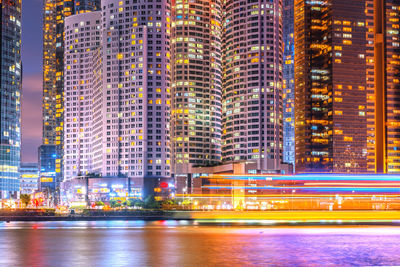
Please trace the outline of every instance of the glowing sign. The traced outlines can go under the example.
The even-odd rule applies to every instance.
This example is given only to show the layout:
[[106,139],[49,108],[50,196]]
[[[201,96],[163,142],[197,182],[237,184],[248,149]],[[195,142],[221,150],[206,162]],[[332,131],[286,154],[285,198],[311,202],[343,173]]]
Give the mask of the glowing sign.
[[106,188],[101,188],[100,191],[102,193],[109,193],[110,191],[110,189]]

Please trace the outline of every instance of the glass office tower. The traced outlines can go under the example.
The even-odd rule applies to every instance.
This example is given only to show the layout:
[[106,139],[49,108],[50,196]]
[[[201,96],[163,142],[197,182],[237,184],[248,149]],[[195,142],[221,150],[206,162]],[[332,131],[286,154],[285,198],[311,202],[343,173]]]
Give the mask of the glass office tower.
[[296,139],[296,172],[367,172],[367,121],[366,58],[367,47],[366,42],[366,8],[365,1],[332,0],[316,1],[295,0],[295,94],[296,106],[295,117]]
[[0,1],[1,36],[0,59],[1,64],[0,87],[0,147],[0,199],[16,197],[19,190],[19,177],[21,142],[21,86],[22,80],[21,53],[21,0],[10,0],[6,1]]
[[283,34],[284,46],[283,79],[283,114],[284,118],[283,123],[283,158],[284,162],[294,165],[295,161],[295,149],[294,112],[295,108],[294,97],[294,0],[284,0],[283,5]]
[[367,28],[367,51],[366,60],[367,64],[368,120],[368,171],[382,173],[400,173],[400,68],[400,2],[396,0],[366,0]]

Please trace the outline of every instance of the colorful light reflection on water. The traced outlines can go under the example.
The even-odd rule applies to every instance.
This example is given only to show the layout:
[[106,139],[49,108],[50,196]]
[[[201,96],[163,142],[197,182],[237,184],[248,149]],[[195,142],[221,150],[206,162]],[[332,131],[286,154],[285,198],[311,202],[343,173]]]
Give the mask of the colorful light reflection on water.
[[0,223],[0,266],[343,266],[400,265],[400,256],[398,252],[400,241],[400,228],[387,226],[373,227],[283,227],[222,225],[199,225],[194,222],[182,221],[162,221],[154,222],[132,221],[106,221],[102,222],[36,222],[28,223],[22,222]]

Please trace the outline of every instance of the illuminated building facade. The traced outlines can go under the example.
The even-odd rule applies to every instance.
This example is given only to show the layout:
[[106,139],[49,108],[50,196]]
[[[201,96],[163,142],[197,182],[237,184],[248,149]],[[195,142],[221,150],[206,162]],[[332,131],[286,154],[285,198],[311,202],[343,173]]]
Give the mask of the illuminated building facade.
[[157,184],[157,181],[171,177],[170,164],[170,87],[171,78],[170,63],[170,2],[166,0],[160,1],[127,1],[107,0],[102,2],[102,12],[93,12],[75,15],[66,19],[65,60],[65,126],[64,130],[65,144],[64,148],[65,172],[67,181],[81,175],[93,174],[111,178],[129,178],[130,188],[144,189],[143,195],[147,194],[146,190]]
[[400,72],[400,36],[399,32],[400,24],[400,2],[392,0],[368,0],[366,11],[368,15],[367,21],[368,29],[367,39],[368,49],[367,59],[368,99],[368,170],[372,172],[385,173],[400,173],[400,82],[399,78]]
[[283,80],[283,131],[283,161],[286,163],[295,164],[295,141],[294,120],[295,116],[294,112],[295,108],[294,97],[294,0],[283,0],[283,29],[284,49]]
[[296,149],[296,172],[367,172],[367,125],[366,54],[367,50],[366,39],[366,6],[364,1],[327,0],[323,1],[315,1],[295,0],[295,95],[296,109],[295,113]]
[[11,197],[15,198],[19,190],[20,182],[19,180],[20,176],[19,171],[20,165],[21,143],[21,95],[22,77],[21,54],[21,0],[4,0],[0,2],[1,35],[0,58],[1,69],[0,82],[0,142],[0,199],[10,198]]
[[[43,132],[42,143],[45,145],[57,145],[58,153],[62,158],[63,143],[64,111],[64,19],[74,14],[98,9],[100,6],[100,0],[43,0],[43,99],[42,103],[43,107]],[[62,170],[62,160],[57,169]]]
[[171,50],[172,58],[172,98],[171,131],[173,173],[178,176],[184,174],[190,174],[193,166],[215,165],[221,162],[221,105],[222,91],[221,58],[222,12],[222,5],[220,0],[201,0],[197,1],[181,0],[172,0]]
[[93,160],[92,145],[93,137],[92,133],[93,115],[93,105],[94,101],[93,96],[93,57],[95,52],[100,46],[101,38],[100,33],[101,11],[94,11],[96,12],[84,13],[71,16],[65,19],[65,47],[64,62],[65,64],[64,77],[65,82],[64,87],[64,151],[63,155],[64,159],[64,179],[67,180],[79,176],[87,174],[93,170]]
[[[367,108],[366,112],[367,118],[367,172],[376,172],[377,163],[376,158],[376,145],[383,146],[383,143],[380,143],[381,138],[376,139],[376,136],[380,136],[380,134],[376,135],[377,129],[383,130],[381,126],[376,127],[375,102],[375,92],[379,92],[375,88],[375,84],[374,55],[375,57],[374,48],[375,44],[374,37],[374,0],[366,0],[366,20],[367,32],[366,39],[367,37],[366,48],[366,78],[367,100]],[[379,120],[378,125],[384,122]],[[383,147],[381,151],[386,151]]]
[[400,32],[400,2],[393,0],[384,1],[384,23],[385,27],[382,32],[384,48],[384,63],[383,67],[385,80],[384,89],[386,101],[385,105],[386,129],[385,156],[386,160],[385,165],[385,172],[392,173],[400,173]]
[[74,13],[77,14],[84,13],[96,10],[100,10],[100,6],[101,0],[75,0],[74,3]]
[[38,164],[36,163],[21,163],[20,173],[21,177],[20,184],[20,193],[23,194],[34,194],[36,190],[38,190],[39,175],[39,171]]
[[283,67],[283,38],[282,19],[283,13],[281,0],[267,1],[238,1],[228,0],[224,2],[223,49],[223,81],[222,128],[223,132],[222,139],[222,157],[224,162],[255,161],[259,163],[258,170],[279,170],[283,161],[283,103],[282,99],[283,81],[282,71]]
[[40,191],[50,193],[54,193],[60,186],[61,181],[62,183],[62,178],[61,173],[58,169],[60,164],[60,160],[61,156],[57,154],[59,151],[56,145],[41,145],[38,150],[39,172],[39,187]]
[[103,119],[102,148],[103,162],[96,171],[101,173],[105,176],[122,176],[131,177],[133,182],[139,187],[158,179],[171,176],[170,163],[170,107],[171,103],[170,86],[171,81],[170,58],[170,25],[171,9],[169,0],[124,1],[110,0],[103,0],[102,5],[102,27],[103,34],[102,38],[103,50],[102,62],[103,84]]

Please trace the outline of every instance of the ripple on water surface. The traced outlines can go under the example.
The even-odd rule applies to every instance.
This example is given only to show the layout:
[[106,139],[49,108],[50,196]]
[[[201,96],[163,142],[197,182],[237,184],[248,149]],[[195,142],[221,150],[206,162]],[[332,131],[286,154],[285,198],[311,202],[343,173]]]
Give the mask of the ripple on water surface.
[[184,221],[159,221],[155,222],[133,221],[103,221],[99,222],[22,222],[0,223],[0,266],[201,266],[343,266],[400,265],[400,228],[394,227],[295,227],[199,226],[192,222]]

